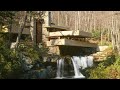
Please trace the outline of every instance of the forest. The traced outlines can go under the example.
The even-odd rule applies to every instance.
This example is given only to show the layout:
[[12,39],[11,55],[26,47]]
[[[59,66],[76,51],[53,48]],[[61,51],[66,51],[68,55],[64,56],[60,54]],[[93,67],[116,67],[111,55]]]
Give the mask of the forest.
[[[74,63],[71,66],[72,61],[68,60],[71,58],[68,55],[64,56],[52,54],[49,54],[49,48],[47,47],[45,42],[39,42],[43,39],[38,40],[36,40],[40,38],[39,35],[33,33],[35,29],[34,28],[33,20],[41,20],[40,24],[42,28],[46,22],[45,23],[42,21],[46,17],[46,13],[48,12],[50,13],[49,18],[50,16],[50,24],[54,26],[63,26],[69,28],[70,31],[74,31],[76,30],[85,32],[90,33],[92,34],[92,38],[85,39],[91,43],[95,43],[99,46],[107,46],[107,49],[102,52],[102,56],[103,55],[107,56],[100,61],[97,61],[93,60],[93,66],[80,70],[80,71],[86,78],[87,79],[120,79],[120,25],[120,11],[0,11],[0,79],[52,79],[56,77],[56,72],[59,70],[57,64],[60,62],[56,61],[59,59],[63,64],[61,57],[64,58],[64,70],[61,71],[65,77],[72,75],[74,75],[74,71],[70,71],[73,70]],[[82,48],[81,53],[86,50],[87,52],[90,49],[86,48]],[[45,37],[44,35],[40,37],[46,38],[45,39],[45,41],[49,39],[51,39],[51,37]],[[45,29],[40,33],[46,34]],[[15,44],[13,48],[11,48],[12,42],[14,45],[13,41]],[[26,30],[28,30],[29,34],[25,34]],[[54,41],[57,38],[53,37],[52,37]],[[72,49],[77,50],[73,47],[70,48]],[[13,33],[13,29],[15,32],[17,33]],[[66,37],[62,37],[63,40]],[[67,37],[67,39],[68,39],[72,37]],[[95,56],[100,58],[100,54],[99,56]],[[39,28],[38,24],[36,27]],[[14,29],[15,25],[17,28]]]

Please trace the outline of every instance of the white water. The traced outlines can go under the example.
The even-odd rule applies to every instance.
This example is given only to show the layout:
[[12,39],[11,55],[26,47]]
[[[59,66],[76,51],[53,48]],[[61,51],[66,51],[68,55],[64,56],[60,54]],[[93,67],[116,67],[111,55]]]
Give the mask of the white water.
[[[84,74],[83,76],[79,69],[84,69],[88,67],[91,67],[93,64],[93,56],[87,56],[83,57],[82,55],[82,57],[74,56],[71,58],[74,69],[74,74],[76,75],[72,78],[85,78]],[[64,59],[61,59],[57,60],[57,77],[56,78],[60,79],[65,78],[64,75]]]
[[62,59],[58,60],[57,61],[57,77],[55,78],[63,78],[64,70],[64,60]]
[[84,78],[86,77],[82,75],[79,70],[79,66],[77,62],[78,57],[77,59],[73,59],[76,57],[74,55],[74,58],[71,58],[73,64],[74,70],[75,75],[74,78]]
[[81,64],[82,68],[83,69],[87,68],[87,56],[82,57],[84,56],[82,56],[80,59],[82,66]]
[[93,65],[93,56],[87,56],[87,65],[88,67],[92,67]]

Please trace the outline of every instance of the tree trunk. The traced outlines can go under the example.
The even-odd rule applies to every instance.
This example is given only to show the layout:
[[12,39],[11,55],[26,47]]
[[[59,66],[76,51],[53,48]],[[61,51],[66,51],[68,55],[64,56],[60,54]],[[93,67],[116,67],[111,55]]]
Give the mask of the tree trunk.
[[34,19],[31,15],[30,20],[30,31],[32,42],[34,42]]
[[15,47],[18,48],[18,47],[22,33],[24,29],[26,23],[27,17],[27,12],[25,10],[25,14],[23,18],[23,22],[20,26],[20,30],[18,34],[18,37],[17,38]]
[[12,19],[10,24],[9,31],[9,42],[8,43],[10,47],[11,44],[11,37],[12,25]]

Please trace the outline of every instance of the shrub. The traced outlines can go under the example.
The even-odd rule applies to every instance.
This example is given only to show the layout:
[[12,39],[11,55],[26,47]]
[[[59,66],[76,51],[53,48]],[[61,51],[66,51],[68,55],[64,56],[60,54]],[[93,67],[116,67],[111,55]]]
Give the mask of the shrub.
[[[37,69],[38,71],[44,69],[45,69],[44,65],[40,66],[38,68],[35,67],[39,64],[43,64],[43,58],[41,57],[47,56],[47,53],[48,49],[43,47],[44,46],[38,47],[40,46],[35,46],[35,47],[28,45],[25,44],[19,45],[19,48],[15,50],[13,49],[9,49],[4,43],[0,43],[0,78],[3,79],[14,78],[12,79],[19,78],[25,78],[23,77],[25,73],[26,75],[26,73],[29,74],[28,72],[33,71],[31,70],[35,70]],[[27,60],[22,59],[24,58]],[[25,69],[28,68],[30,69]]]
[[120,56],[113,56],[115,55],[111,56],[111,58],[107,58],[107,60],[99,63],[97,66],[90,68],[89,68],[84,71],[86,76],[87,76],[88,79],[120,79]]

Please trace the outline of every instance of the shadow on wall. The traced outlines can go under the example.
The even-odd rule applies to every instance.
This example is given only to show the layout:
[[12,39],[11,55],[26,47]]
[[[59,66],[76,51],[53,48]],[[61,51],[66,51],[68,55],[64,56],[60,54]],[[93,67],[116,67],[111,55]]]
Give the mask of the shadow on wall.
[[79,56],[82,55],[80,56],[89,55],[95,53],[97,49],[96,48],[88,47],[81,47],[67,46],[61,46],[59,47],[60,51],[60,55],[67,56],[65,55],[75,56]]

